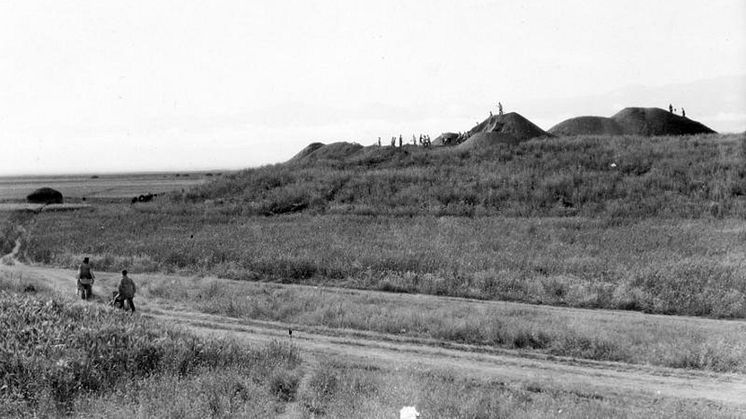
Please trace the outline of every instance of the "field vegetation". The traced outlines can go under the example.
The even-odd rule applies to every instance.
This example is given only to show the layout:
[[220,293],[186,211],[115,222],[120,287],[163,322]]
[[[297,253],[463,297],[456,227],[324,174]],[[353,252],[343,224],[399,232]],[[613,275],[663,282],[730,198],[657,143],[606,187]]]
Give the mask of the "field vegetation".
[[[147,205],[99,204],[93,212],[42,213],[34,218],[22,255],[32,261],[73,268],[85,254],[91,256],[97,269],[213,275],[225,278],[314,284],[579,307],[639,310],[643,312],[733,318],[746,318],[746,285],[742,255],[746,249],[746,231],[743,227],[746,183],[746,137],[713,135],[681,137],[579,137],[529,141],[525,143],[470,150],[374,147],[311,162],[301,159],[215,178],[208,184]],[[6,253],[19,233],[7,222],[2,225],[7,238],[0,244]]]
[[439,300],[406,294],[359,293],[321,287],[291,287],[269,284],[238,282],[213,278],[194,279],[157,276],[146,279],[142,288],[143,295],[160,299],[161,304],[181,303],[199,311],[245,319],[277,321],[328,333],[335,330],[353,330],[379,332],[378,337],[394,336],[398,339],[419,338],[432,339],[439,345],[447,342],[480,345],[480,351],[485,347],[530,350],[556,356],[715,371],[746,373],[746,325],[739,322],[720,323],[704,320],[659,316],[655,317],[591,310],[565,312],[545,307],[508,305],[451,299]]
[[[140,287],[140,295],[159,302],[242,319],[279,321],[310,330],[380,334],[381,339],[433,340],[437,344],[466,344],[538,352],[545,355],[738,373],[746,373],[746,342],[742,323],[694,319],[639,316],[602,311],[557,311],[550,307],[511,306],[492,302],[446,299],[425,301],[415,293],[535,304],[725,318],[746,318],[746,226],[746,137],[713,135],[681,137],[580,137],[537,140],[482,149],[365,148],[350,154],[304,159],[212,178],[207,184],[134,206],[124,199],[99,199],[89,211],[0,213],[0,252],[7,255],[21,238],[21,260],[74,269],[85,255],[91,257],[95,272],[129,269]],[[467,378],[456,371],[429,371],[301,355],[297,347],[282,341],[264,347],[193,335],[150,320],[55,296],[42,281],[0,274],[0,416],[46,416],[269,417],[292,411],[303,417],[349,417],[365,412],[367,417],[392,417],[401,406],[415,404],[430,417],[554,417],[558,416],[713,417],[735,415],[719,406],[667,400],[598,395],[557,383],[517,384]],[[342,288],[381,290],[391,294],[351,293]],[[195,278],[176,281],[159,273],[176,273]],[[306,284],[292,288],[266,282]]]
[[18,293],[12,279],[0,277],[0,368],[0,415],[7,417],[47,416],[98,417],[146,416],[151,417],[275,417],[289,412],[301,417],[345,417],[362,414],[374,418],[393,417],[402,406],[416,404],[421,413],[434,417],[555,417],[560,414],[575,417],[599,416],[677,417],[728,417],[736,413],[724,407],[669,399],[615,396],[607,397],[559,383],[535,383],[517,384],[469,378],[450,371],[424,371],[415,367],[390,368],[372,363],[361,363],[338,358],[304,359],[295,345],[274,341],[266,346],[251,347],[229,340],[193,336],[181,330],[94,304],[81,303],[50,296],[47,291]]
[[633,136],[599,137],[586,136],[531,140],[517,145],[504,144],[468,149],[443,147],[438,149],[370,147],[352,153],[339,147],[340,155],[332,153],[312,159],[297,158],[287,163],[243,171],[194,188],[185,197],[174,195],[174,201],[202,202],[206,200],[225,200],[223,212],[230,214],[267,215],[300,211],[373,215],[437,215],[470,216],[493,215],[529,217],[546,216],[582,216],[624,218],[671,216],[688,218],[733,216],[746,217],[746,137],[735,135],[697,135],[676,137],[639,137]]
[[232,416],[273,416],[287,401],[287,393],[294,392],[301,373],[298,350],[287,343],[274,343],[266,347],[248,348],[226,341],[201,339],[138,317],[132,317],[100,305],[78,304],[30,291],[17,293],[12,279],[2,278],[0,282],[0,407],[0,417],[56,416],[72,413],[110,417],[122,417],[126,415],[197,417]]
[[240,279],[328,285],[399,292],[457,296],[577,307],[634,310],[656,313],[738,318],[746,317],[746,285],[743,255],[746,250],[746,229],[739,219],[651,219],[619,221],[595,218],[403,217],[298,214],[278,217],[235,216],[228,218],[193,204],[187,214],[162,213],[157,206],[139,210],[124,206],[100,207],[95,214],[70,213],[38,214],[25,254],[33,261],[74,269],[85,254],[91,256],[96,269],[115,271],[125,268],[133,272],[177,272]]

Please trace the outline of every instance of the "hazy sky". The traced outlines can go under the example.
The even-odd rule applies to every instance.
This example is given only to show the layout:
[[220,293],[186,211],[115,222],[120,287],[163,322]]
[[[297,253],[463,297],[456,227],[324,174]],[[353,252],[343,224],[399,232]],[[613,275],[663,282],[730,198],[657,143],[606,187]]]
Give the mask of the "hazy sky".
[[286,160],[309,142],[355,141],[366,145],[398,134],[429,133],[433,138],[443,131],[464,131],[487,116],[498,100],[546,129],[568,117],[588,113],[609,116],[624,106],[666,106],[671,100],[687,109],[687,115],[721,131],[746,131],[746,0],[494,1],[366,1],[188,1],[53,1],[0,1],[0,174],[225,168],[239,168]]

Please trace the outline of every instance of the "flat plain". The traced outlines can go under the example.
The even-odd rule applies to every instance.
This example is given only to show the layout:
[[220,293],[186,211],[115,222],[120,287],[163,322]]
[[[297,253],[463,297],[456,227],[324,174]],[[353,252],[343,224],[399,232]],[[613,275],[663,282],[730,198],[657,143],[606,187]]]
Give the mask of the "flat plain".
[[28,194],[41,187],[50,187],[61,192],[64,197],[76,201],[86,198],[128,198],[148,193],[162,193],[192,187],[203,183],[212,176],[213,172],[183,172],[181,173],[161,173],[86,175],[33,176],[15,177],[0,177],[0,202],[7,201],[23,201]]

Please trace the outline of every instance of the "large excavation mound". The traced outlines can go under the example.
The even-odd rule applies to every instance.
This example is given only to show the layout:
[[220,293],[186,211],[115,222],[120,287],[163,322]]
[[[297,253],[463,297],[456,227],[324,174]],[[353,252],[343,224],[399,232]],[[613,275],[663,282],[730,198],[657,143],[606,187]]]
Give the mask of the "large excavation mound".
[[566,120],[554,126],[547,131],[551,134],[561,136],[588,135],[620,135],[624,134],[622,126],[611,118],[596,116],[582,116]]
[[627,107],[610,118],[594,116],[584,116],[568,119],[550,128],[549,133],[560,136],[587,135],[641,135],[645,136],[662,135],[682,135],[706,133],[716,133],[712,129],[698,122],[659,108]]
[[471,136],[481,133],[492,133],[507,134],[512,136],[519,141],[524,141],[533,138],[551,136],[546,132],[518,113],[512,112],[502,115],[495,115],[491,116],[468,131],[468,135]]
[[337,142],[326,145],[322,143],[312,143],[303,149],[290,160],[292,162],[314,161],[323,160],[343,160],[363,149],[362,145],[355,143],[341,142]]
[[622,110],[610,118],[615,121],[622,127],[624,134],[641,135],[682,135],[706,133],[715,133],[715,131],[704,125],[696,121],[690,119],[659,108],[646,108],[630,107]]

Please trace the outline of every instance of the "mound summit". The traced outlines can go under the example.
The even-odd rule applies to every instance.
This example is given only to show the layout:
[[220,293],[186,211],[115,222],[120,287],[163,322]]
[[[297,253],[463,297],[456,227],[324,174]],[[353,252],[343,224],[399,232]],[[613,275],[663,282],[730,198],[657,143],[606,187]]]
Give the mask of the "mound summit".
[[712,129],[698,122],[659,108],[627,107],[609,118],[596,116],[583,116],[569,119],[562,122],[549,129],[549,133],[560,136],[585,135],[640,135],[645,136],[668,135],[683,135],[716,133]]
[[533,138],[542,137],[549,137],[551,135],[518,113],[511,112],[501,115],[493,115],[475,126],[466,133],[469,137],[484,133],[495,133],[508,135],[519,141],[525,141]]

